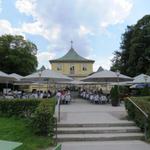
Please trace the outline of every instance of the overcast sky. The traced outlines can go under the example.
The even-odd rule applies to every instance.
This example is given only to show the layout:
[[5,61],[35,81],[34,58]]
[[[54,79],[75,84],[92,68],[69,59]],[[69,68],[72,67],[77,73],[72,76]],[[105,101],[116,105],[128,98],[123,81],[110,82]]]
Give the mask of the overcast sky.
[[20,34],[37,45],[38,49],[38,53],[37,55],[39,63],[39,67],[44,64],[47,68],[51,68],[48,60],[63,56],[70,48],[70,41],[73,40],[74,42],[73,46],[76,51],[82,56],[95,60],[94,69],[95,70],[100,66],[106,69],[109,69],[111,65],[111,60],[113,56],[113,52],[119,49],[121,40],[121,35],[125,30],[127,25],[131,25],[135,23],[146,14],[150,14],[150,0],[0,0],[0,35],[5,34]]

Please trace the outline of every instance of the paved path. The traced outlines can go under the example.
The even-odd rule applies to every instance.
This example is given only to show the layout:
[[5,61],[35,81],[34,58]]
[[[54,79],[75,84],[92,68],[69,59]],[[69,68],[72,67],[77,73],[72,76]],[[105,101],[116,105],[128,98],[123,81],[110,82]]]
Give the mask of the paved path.
[[115,122],[113,123],[120,122],[124,122],[125,120],[126,114],[124,106],[122,105],[118,107],[112,107],[111,105],[101,104],[92,104],[85,100],[79,99],[74,99],[71,104],[67,105],[61,105],[61,122],[59,123],[66,123],[70,124],[75,123],[106,123]]
[[[116,123],[128,121],[126,119],[126,112],[123,104],[120,105],[122,106],[117,107],[113,107],[110,105],[106,104],[102,105],[96,104],[90,104],[88,101],[79,99],[74,99],[71,104],[67,105],[61,105],[61,119],[60,123],[63,124],[68,123],[66,124],[89,123]],[[104,142],[68,142],[62,143],[62,150],[150,150],[150,145],[142,141],[108,141]]]
[[63,143],[62,146],[62,150],[150,150],[150,145],[144,142],[140,141],[119,141],[115,142],[117,141],[110,142],[106,141],[108,142],[77,142],[71,143],[73,142]]

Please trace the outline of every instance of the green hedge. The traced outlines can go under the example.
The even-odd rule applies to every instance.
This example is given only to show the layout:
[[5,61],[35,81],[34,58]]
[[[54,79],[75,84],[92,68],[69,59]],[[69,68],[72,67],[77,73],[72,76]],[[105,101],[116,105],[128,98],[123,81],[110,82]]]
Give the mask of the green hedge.
[[[134,120],[137,125],[144,131],[144,128],[145,118],[141,112],[129,101],[127,100],[125,100],[125,104],[128,114],[129,119]],[[147,127],[148,129],[148,138],[150,138],[150,97],[132,97],[131,99],[145,112],[149,115]]]
[[0,116],[11,117],[13,116],[18,117],[23,117],[28,118],[31,124],[30,125],[33,129],[32,131],[40,135],[52,135],[55,124],[54,123],[54,119],[53,115],[54,115],[56,100],[53,98],[49,98],[51,99],[38,99],[40,100],[34,99],[16,99],[10,100],[4,99],[6,100],[0,100]]
[[34,115],[31,120],[31,124],[33,128],[33,131],[37,134],[42,135],[46,135],[53,136],[54,130],[55,120],[53,116],[55,108],[55,101],[43,100],[36,109]]
[[0,100],[0,115],[2,116],[6,116],[10,117],[13,116],[26,117],[30,117],[33,112],[34,112],[36,108],[39,104],[41,101],[42,100],[30,99],[16,99],[10,100],[4,99],[6,100]]

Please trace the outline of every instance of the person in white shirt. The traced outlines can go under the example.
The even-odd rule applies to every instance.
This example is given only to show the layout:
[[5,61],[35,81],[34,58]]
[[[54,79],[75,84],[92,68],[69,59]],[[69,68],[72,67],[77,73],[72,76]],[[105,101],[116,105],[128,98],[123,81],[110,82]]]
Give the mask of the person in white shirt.
[[39,98],[42,99],[43,97],[43,91],[40,91],[40,93]]

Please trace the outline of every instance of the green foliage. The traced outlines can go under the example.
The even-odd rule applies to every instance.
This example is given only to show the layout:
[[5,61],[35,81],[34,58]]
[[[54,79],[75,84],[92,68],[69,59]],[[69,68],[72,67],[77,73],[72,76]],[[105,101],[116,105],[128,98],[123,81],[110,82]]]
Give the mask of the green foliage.
[[0,115],[3,116],[9,116],[9,117],[13,116],[26,117],[30,117],[34,112],[36,108],[39,104],[41,101],[42,100],[30,99],[18,99],[8,100],[4,99],[6,100],[0,100]]
[[130,91],[129,92],[129,87],[123,86],[119,86],[119,94],[121,99],[125,99],[123,98],[126,97],[129,95]]
[[112,106],[118,106],[119,104],[119,99],[118,86],[116,84],[113,88],[112,86],[111,92],[110,90],[111,100]]
[[17,73],[21,75],[27,75],[35,71],[37,67],[37,63],[38,64],[36,55],[37,49],[36,45],[29,41],[25,40],[23,36],[19,35],[14,35],[16,36],[10,35],[2,35],[0,38],[0,70],[5,72],[8,73]]
[[132,90],[132,95],[139,96],[150,96],[150,88],[149,87],[145,87],[141,89],[136,89]]
[[10,117],[11,118],[4,117],[0,117],[0,140],[4,140],[20,142],[24,144],[22,145],[16,149],[14,150],[35,150],[46,149],[52,145],[53,143],[53,139],[50,137],[38,136],[33,133],[27,125],[28,124],[28,120],[22,118]]
[[150,88],[146,86],[147,87],[145,87],[142,89],[140,89],[140,95],[143,96],[150,96]]
[[[139,127],[143,130],[144,130],[145,118],[143,114],[129,101],[127,100],[126,99],[125,104],[128,114],[129,118],[130,119],[134,120]],[[148,130],[148,138],[150,138],[150,97],[132,97],[131,99],[145,112],[149,115],[147,128]]]
[[51,98],[52,99],[43,99],[39,100],[35,99],[23,99],[5,100],[0,100],[0,116],[6,117],[10,117],[14,116],[17,118],[24,118],[28,119],[30,127],[32,127],[33,130],[31,131],[37,134],[46,136],[48,135],[52,137],[55,124],[55,118],[53,117],[55,109],[55,105],[56,103],[55,99]]
[[126,99],[125,100],[125,106],[127,110],[128,114],[128,118],[132,120],[134,120],[135,116],[135,108],[133,104],[129,101]]
[[54,117],[53,117],[55,106],[55,101],[43,100],[36,109],[36,110],[33,117],[32,116],[31,124],[35,133],[41,135],[46,135],[53,136],[54,122]]
[[120,70],[121,73],[131,76],[135,76],[141,74],[141,73],[150,74],[150,41],[149,43],[150,37],[150,15],[147,15],[137,22],[137,24],[131,26],[127,26],[127,28],[125,32],[122,36],[122,40],[121,45],[120,47],[121,51],[117,51],[113,54],[115,55],[112,61],[113,63],[111,70],[116,71],[116,70]]

